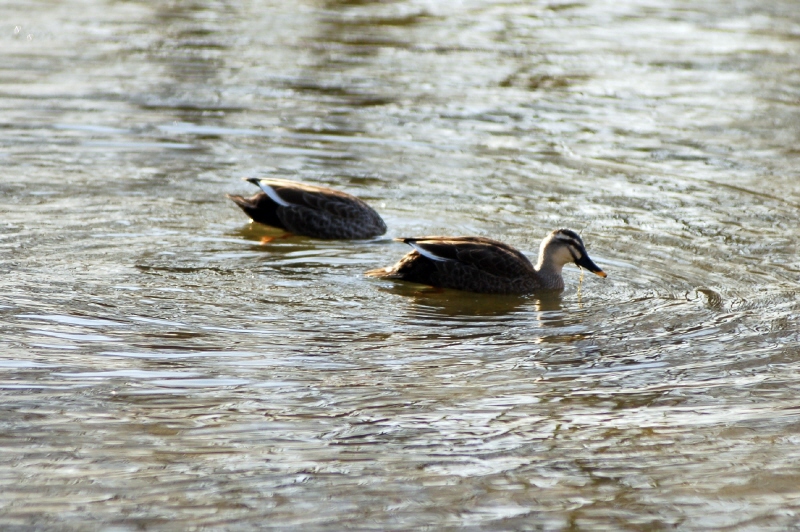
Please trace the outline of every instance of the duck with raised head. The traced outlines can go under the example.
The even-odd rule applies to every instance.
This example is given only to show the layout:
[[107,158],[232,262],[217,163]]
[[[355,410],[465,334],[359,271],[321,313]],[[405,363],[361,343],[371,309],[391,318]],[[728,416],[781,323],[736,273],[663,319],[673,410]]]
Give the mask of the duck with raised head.
[[580,235],[569,229],[557,229],[546,236],[540,245],[539,258],[535,266],[519,251],[507,244],[489,238],[468,236],[457,237],[435,236],[394,239],[408,244],[414,249],[399,260],[395,265],[368,271],[365,275],[381,278],[402,280],[431,286],[483,293],[523,294],[543,290],[564,290],[564,281],[561,273],[564,265],[571,262],[601,277],[607,276],[590,258]]
[[233,201],[255,222],[281,229],[289,233],[323,239],[366,239],[385,234],[386,226],[379,214],[362,200],[349,194],[325,187],[315,186],[283,179],[271,178],[245,178],[245,180],[258,186],[262,190],[249,198],[237,195],[226,195]]

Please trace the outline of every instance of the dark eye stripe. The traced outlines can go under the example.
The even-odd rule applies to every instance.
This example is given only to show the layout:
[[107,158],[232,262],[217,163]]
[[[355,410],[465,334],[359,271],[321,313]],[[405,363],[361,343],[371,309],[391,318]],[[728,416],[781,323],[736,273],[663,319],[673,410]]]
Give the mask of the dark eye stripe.
[[583,247],[581,243],[578,241],[572,238],[567,237],[560,235],[559,234],[557,238],[556,239],[569,245],[574,247],[579,250]]

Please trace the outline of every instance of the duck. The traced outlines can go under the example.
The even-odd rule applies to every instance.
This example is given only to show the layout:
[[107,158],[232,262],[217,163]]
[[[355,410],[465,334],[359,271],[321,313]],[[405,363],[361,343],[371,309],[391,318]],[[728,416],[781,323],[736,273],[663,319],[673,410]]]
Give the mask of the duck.
[[561,273],[564,265],[572,262],[603,278],[608,275],[589,258],[581,235],[570,229],[555,229],[542,240],[536,265],[532,264],[525,255],[510,245],[490,238],[475,236],[434,236],[397,238],[393,240],[409,244],[413,249],[392,266],[367,271],[366,275],[371,277],[400,280],[441,288],[447,288],[479,293],[514,294],[526,294],[544,290],[564,290],[564,281]]
[[243,179],[254,184],[262,190],[249,198],[238,195],[226,195],[255,222],[281,229],[289,233],[322,239],[368,239],[384,234],[387,229],[386,224],[375,210],[359,198],[334,189],[302,183],[285,179],[248,177]]

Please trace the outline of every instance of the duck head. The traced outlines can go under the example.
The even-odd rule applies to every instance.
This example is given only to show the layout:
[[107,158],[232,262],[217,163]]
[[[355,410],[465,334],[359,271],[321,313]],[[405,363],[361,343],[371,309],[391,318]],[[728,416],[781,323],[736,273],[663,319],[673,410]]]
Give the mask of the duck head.
[[541,243],[538,262],[536,268],[538,270],[550,271],[560,274],[562,268],[565,264],[573,262],[578,266],[604,278],[607,274],[591,260],[586,250],[581,237],[576,232],[569,229],[557,229],[550,233]]

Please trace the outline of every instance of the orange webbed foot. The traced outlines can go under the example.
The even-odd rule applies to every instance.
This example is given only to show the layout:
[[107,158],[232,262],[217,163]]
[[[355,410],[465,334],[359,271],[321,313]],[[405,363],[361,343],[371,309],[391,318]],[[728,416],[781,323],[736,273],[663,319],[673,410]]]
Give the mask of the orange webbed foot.
[[260,243],[263,245],[267,244],[274,241],[274,240],[281,239],[285,239],[293,236],[293,234],[291,233],[285,233],[285,234],[278,236],[265,236],[260,239]]

